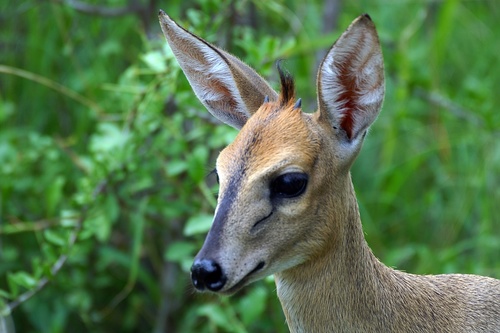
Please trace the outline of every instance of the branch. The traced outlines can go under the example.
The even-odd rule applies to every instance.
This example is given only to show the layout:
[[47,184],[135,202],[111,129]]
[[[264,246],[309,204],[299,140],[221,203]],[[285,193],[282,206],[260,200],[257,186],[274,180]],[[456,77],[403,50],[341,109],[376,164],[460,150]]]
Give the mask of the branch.
[[17,233],[38,231],[42,230],[56,226],[60,223],[60,219],[47,219],[36,221],[22,221],[14,217],[10,217],[12,218],[8,218],[10,224],[4,226],[0,225],[0,235],[8,235]]
[[59,83],[37,74],[18,68],[0,64],[0,73],[12,75],[24,78],[45,86],[58,92],[68,97],[93,110],[98,116],[105,112],[102,109],[98,104],[73,90],[70,89],[63,85]]
[[[68,254],[71,250],[75,243],[78,237],[82,225],[86,218],[88,211],[90,207],[90,202],[94,202],[98,195],[102,193],[106,187],[107,183],[107,179],[99,183],[94,189],[92,193],[92,199],[82,208],[82,212],[76,226],[74,230],[70,236],[68,243],[68,247],[67,251],[59,256],[55,263],[51,266],[50,273],[51,277],[55,276],[59,272],[66,262],[68,258]],[[17,307],[21,304],[29,299],[48,284],[50,278],[46,277],[42,277],[38,282],[35,287],[27,291],[20,295],[15,299],[11,302],[7,304],[11,312]]]
[[416,88],[415,92],[417,96],[423,98],[432,104],[443,108],[447,110],[457,118],[462,119],[479,126],[484,126],[485,120],[472,111],[465,108],[449,99],[441,94],[437,92],[430,92],[425,90],[421,88]]
[[[325,0],[324,5],[322,19],[321,34],[327,34],[332,32],[337,29],[338,22],[338,18],[341,11],[341,0]],[[320,67],[319,66],[322,60],[327,54],[327,49],[316,51],[316,67]]]
[[141,6],[137,1],[131,1],[128,6],[118,7],[111,7],[95,5],[89,4],[81,1],[75,0],[55,0],[55,2],[60,3],[69,7],[75,10],[86,14],[103,16],[110,17],[115,17],[122,16],[144,10],[144,6]]

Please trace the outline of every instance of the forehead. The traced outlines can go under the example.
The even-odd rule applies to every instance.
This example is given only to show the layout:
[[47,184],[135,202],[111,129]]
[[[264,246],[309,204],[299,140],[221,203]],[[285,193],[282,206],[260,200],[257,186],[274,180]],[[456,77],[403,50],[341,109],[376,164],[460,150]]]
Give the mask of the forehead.
[[232,143],[221,152],[217,161],[217,168],[220,173],[245,173],[249,171],[254,172],[285,168],[292,165],[306,169],[313,164],[319,150],[319,139],[311,129],[310,124],[312,120],[310,115],[304,113],[299,109],[294,109],[292,105],[282,108],[275,103],[266,103],[250,118]]

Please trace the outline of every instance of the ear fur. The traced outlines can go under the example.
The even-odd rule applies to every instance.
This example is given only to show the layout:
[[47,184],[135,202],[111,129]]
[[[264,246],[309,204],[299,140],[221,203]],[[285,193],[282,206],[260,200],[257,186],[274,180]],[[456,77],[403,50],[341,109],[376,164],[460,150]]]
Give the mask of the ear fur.
[[278,100],[278,95],[263,78],[247,65],[230,54],[219,49],[179,26],[164,12],[160,10],[159,17],[162,30],[172,50],[196,95],[210,113],[223,122],[239,129],[243,126],[251,115],[256,112],[263,102],[266,96],[271,100]]
[[368,15],[362,15],[356,19],[334,44],[320,65],[317,78],[318,100],[320,118],[328,121],[333,128],[342,130],[349,141],[355,140],[363,135],[376,118],[381,108],[384,96],[384,82],[383,59],[378,37],[374,24]]

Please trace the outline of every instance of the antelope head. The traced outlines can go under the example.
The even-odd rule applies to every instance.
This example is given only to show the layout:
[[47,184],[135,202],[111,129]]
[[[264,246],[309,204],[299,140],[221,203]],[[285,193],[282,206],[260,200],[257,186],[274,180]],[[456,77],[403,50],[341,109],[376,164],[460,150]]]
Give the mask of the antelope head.
[[234,293],[247,284],[263,277],[295,268],[339,245],[342,233],[348,232],[342,223],[350,214],[344,188],[352,188],[349,170],[360,149],[368,128],[379,113],[384,94],[383,60],[375,27],[368,14],[358,17],[331,48],[321,64],[317,75],[318,109],[315,113],[302,113],[300,99],[295,99],[294,85],[291,76],[279,70],[281,86],[280,93],[276,93],[263,78],[241,61],[182,28],[161,11],[159,17],[163,33],[196,95],[213,116],[240,131],[236,139],[219,154],[216,165],[220,189],[213,223],[202,248],[194,260],[191,273],[192,281],[196,289],[229,294]]

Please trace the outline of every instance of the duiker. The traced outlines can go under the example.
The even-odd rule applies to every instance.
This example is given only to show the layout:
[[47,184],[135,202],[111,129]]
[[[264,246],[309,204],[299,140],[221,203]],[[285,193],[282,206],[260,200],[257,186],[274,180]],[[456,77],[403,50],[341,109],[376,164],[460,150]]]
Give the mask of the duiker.
[[318,111],[312,114],[302,113],[300,100],[295,99],[293,79],[280,70],[281,90],[278,95],[256,72],[236,58],[183,29],[160,10],[160,21],[165,37],[198,98],[216,118],[240,130],[234,142],[221,152],[215,165],[220,181],[220,192],[212,227],[192,267],[192,281],[196,289],[230,295],[253,281],[274,273],[279,297],[291,332],[500,332],[500,280],[486,277],[459,274],[423,276],[404,273],[385,266],[373,255],[365,240],[349,169],[359,152],[368,129],[379,113],[384,95],[383,59],[375,26],[368,15],[359,16],[339,38],[321,63],[317,77]]

